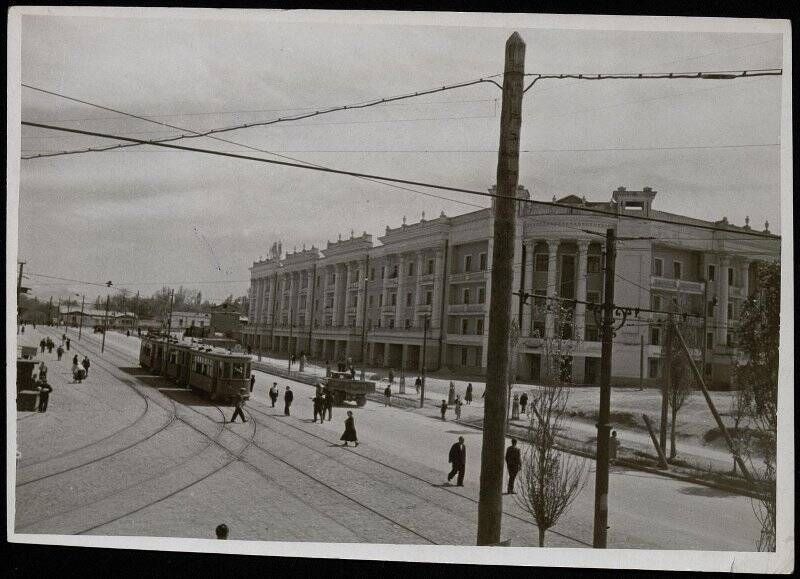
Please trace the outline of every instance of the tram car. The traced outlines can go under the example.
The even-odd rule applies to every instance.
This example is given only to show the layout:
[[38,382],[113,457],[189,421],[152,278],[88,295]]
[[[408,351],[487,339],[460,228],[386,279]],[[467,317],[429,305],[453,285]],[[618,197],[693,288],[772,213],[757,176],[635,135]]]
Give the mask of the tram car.
[[232,405],[242,388],[245,388],[245,398],[249,400],[249,382],[251,367],[251,360],[249,356],[231,353],[227,350],[183,342],[166,336],[142,336],[139,363],[144,368],[172,379],[179,385],[206,392],[212,400]]

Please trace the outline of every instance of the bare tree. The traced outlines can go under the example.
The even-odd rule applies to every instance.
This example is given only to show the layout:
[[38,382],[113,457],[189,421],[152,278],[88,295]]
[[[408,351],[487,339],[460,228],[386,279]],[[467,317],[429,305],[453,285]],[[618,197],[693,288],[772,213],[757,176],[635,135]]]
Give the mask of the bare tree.
[[[667,339],[672,339],[672,352],[677,353],[673,357],[670,370],[670,382],[668,396],[668,403],[671,411],[670,430],[670,444],[669,461],[677,457],[677,422],[678,414],[688,398],[697,387],[696,381],[688,362],[687,355],[683,350],[676,332],[667,332]],[[684,314],[695,313],[688,298],[685,294],[679,294],[677,298],[673,300],[677,311],[674,321],[690,350],[698,348],[698,327]]]
[[521,493],[516,496],[518,504],[530,514],[539,530],[539,547],[544,546],[546,531],[556,525],[559,519],[586,485],[587,479],[586,459],[555,450],[555,438],[560,429],[568,398],[568,393],[559,382],[536,390],[530,403],[533,411],[528,432],[528,448],[525,454],[518,484]]
[[539,530],[539,546],[544,546],[546,531],[554,526],[585,486],[587,481],[586,459],[558,451],[555,445],[556,437],[560,431],[568,400],[568,391],[563,387],[572,381],[571,366],[572,354],[578,342],[574,337],[573,310],[560,301],[556,301],[549,307],[553,317],[553,333],[542,341],[543,357],[542,378],[545,385],[535,390],[529,403],[532,411],[528,433],[528,446],[522,466],[519,484],[521,491],[517,498],[518,504],[531,515]]

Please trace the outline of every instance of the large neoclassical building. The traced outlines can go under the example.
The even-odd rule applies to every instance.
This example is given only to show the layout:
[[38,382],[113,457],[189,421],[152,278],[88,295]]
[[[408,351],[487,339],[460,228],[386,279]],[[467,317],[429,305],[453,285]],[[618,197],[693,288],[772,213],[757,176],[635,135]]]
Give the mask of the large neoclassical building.
[[[487,349],[493,249],[493,208],[450,217],[445,215],[387,228],[376,244],[368,233],[328,243],[324,250],[313,247],[252,263],[248,321],[241,339],[255,350],[300,354],[333,361],[346,357],[415,374],[421,368],[424,342],[426,370],[476,375],[484,373],[491,352]],[[614,303],[639,309],[693,313],[682,322],[700,356],[705,355],[704,370],[716,387],[729,384],[737,323],[743,301],[754,289],[753,262],[779,259],[780,237],[743,235],[751,227],[731,225],[726,218],[710,222],[654,209],[656,192],[647,187],[633,192],[620,186],[607,201],[591,201],[572,195],[556,200],[561,207],[518,202],[514,263],[514,290],[534,295],[520,308],[516,294],[512,311],[521,328],[518,379],[536,381],[540,376],[545,345],[556,331],[554,302],[573,308],[568,339],[573,382],[591,384],[599,379],[601,345],[597,318],[583,302],[601,303],[603,299],[603,256],[606,229],[613,227],[618,235]],[[612,368],[613,384],[636,384],[659,379],[663,343],[662,315],[641,311],[615,332]],[[654,217],[669,223],[630,219],[626,215]],[[529,191],[519,186],[517,198],[530,199]],[[716,226],[716,231],[691,227],[698,224]],[[585,211],[596,208],[607,214]]]

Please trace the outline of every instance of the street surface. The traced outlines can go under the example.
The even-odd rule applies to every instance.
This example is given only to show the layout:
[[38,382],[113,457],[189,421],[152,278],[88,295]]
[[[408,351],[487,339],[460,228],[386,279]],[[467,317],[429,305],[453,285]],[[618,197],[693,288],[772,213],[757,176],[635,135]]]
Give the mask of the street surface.
[[[58,362],[55,353],[44,353],[53,390],[47,414],[19,413],[17,425],[20,459],[17,464],[15,529],[19,533],[134,535],[210,538],[222,521],[231,528],[231,539],[475,545],[481,431],[440,419],[435,407],[409,411],[370,402],[363,408],[352,407],[361,444],[356,448],[338,447],[347,408],[333,408],[333,422],[311,424],[313,387],[256,371],[256,386],[247,410],[248,423],[227,424],[233,408],[219,407],[138,367],[139,340],[109,331],[104,355],[99,354],[101,334],[84,333],[79,344],[74,328],[69,330],[73,348]],[[612,467],[609,503],[609,548],[753,550],[760,531],[748,498],[651,474]],[[591,545],[594,493],[594,462],[590,462],[588,484],[559,524],[547,534],[546,546],[586,548]],[[504,496],[503,539],[511,539],[514,546],[535,546],[537,530],[511,494]],[[467,464],[465,487],[445,487],[448,449],[460,434],[466,438]],[[75,353],[88,355],[93,363],[87,381],[71,384],[71,358]],[[64,329],[29,327],[19,342],[37,345],[44,329],[57,343]],[[282,395],[286,384],[296,391],[291,417],[283,416]],[[282,389],[278,407],[271,409],[266,390],[276,380]]]

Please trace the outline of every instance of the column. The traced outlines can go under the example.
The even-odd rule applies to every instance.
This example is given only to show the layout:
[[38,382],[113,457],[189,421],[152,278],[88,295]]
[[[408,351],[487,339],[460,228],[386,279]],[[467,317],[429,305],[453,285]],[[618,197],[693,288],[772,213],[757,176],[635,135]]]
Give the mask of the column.
[[[525,276],[524,283],[524,291],[532,295],[533,291],[533,274],[534,260],[535,240],[526,240],[525,244],[526,250]],[[523,309],[521,336],[531,336],[532,332],[532,325],[533,297],[529,297]]]
[[744,259],[740,261],[742,270],[741,277],[742,275],[742,280],[741,284],[743,299],[746,300],[749,298],[749,271],[751,260]]
[[717,282],[717,295],[718,303],[715,314],[713,324],[715,328],[714,333],[715,337],[714,341],[716,346],[725,347],[727,343],[727,328],[728,324],[727,309],[729,300],[728,271],[731,264],[730,259],[726,256],[720,256],[718,269],[719,271]]
[[383,272],[382,305],[379,309],[379,318],[383,318],[382,309],[383,311],[383,306],[389,305],[389,291],[388,282],[390,278],[391,270],[391,263],[390,256],[386,255],[383,260]]
[[424,305],[424,297],[421,290],[421,281],[424,265],[424,255],[422,251],[418,251],[417,256],[415,270],[416,278],[414,304],[417,305]]
[[312,314],[313,306],[314,288],[315,280],[313,274],[313,268],[309,268],[306,272],[308,283],[307,282],[306,304],[305,308],[307,324],[310,327],[313,323]]
[[358,297],[356,312],[356,325],[360,328],[363,323],[365,323],[363,316],[365,302],[367,299],[367,287],[368,273],[366,269],[366,260],[362,267],[359,268],[359,279],[355,280],[358,282],[358,289],[357,293]]
[[334,272],[335,278],[334,283],[333,306],[332,322],[333,326],[339,326],[340,320],[339,312],[341,304],[341,290],[345,275],[345,273],[341,264],[337,264],[334,268]]
[[589,240],[578,240],[578,253],[576,299],[579,300],[575,307],[575,336],[578,341],[583,340],[585,336],[585,317],[586,305],[579,301],[586,301],[587,273],[587,261]]
[[[557,251],[561,240],[547,240],[548,248],[548,266],[547,295],[549,299],[558,296],[557,285]],[[546,337],[550,338],[554,337],[555,329],[555,317],[554,313],[559,305],[558,300],[548,299],[547,304],[546,325],[545,329]]]
[[406,264],[405,258],[401,255],[399,259],[398,270],[397,299],[396,317],[395,322],[395,327],[400,328],[404,328],[405,302],[405,273],[404,269]]
[[[439,328],[441,305],[444,294],[443,255],[443,250],[437,250],[435,254],[434,283],[430,323],[429,328]],[[443,327],[441,331],[446,331]]]
[[[488,240],[487,251],[487,263],[486,286],[486,304],[491,304],[491,293],[493,262],[493,248],[494,244],[493,231],[493,226]],[[484,317],[484,333],[482,341],[481,356],[481,368],[487,368],[489,350],[488,352],[489,325],[490,321],[489,314],[489,307],[487,307]]]

